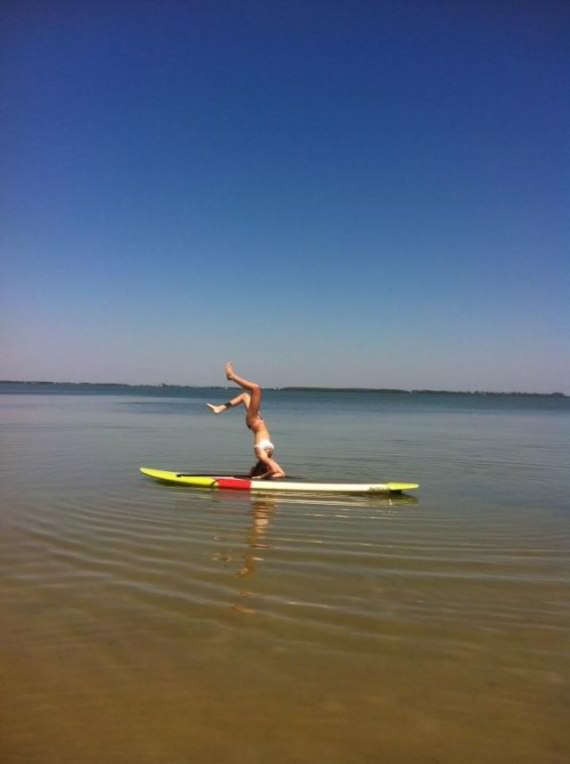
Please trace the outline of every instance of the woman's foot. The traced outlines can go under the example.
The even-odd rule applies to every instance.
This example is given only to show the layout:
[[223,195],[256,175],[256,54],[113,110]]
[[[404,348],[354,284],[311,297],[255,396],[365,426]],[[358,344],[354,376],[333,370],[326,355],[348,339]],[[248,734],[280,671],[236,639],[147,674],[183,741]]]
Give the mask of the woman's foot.
[[225,374],[227,379],[231,381],[234,377],[235,375],[232,363],[231,362],[227,362],[224,367],[225,369]]
[[226,407],[225,404],[217,405],[207,403],[206,406],[207,404],[208,409],[214,413],[214,414],[218,414],[225,410]]

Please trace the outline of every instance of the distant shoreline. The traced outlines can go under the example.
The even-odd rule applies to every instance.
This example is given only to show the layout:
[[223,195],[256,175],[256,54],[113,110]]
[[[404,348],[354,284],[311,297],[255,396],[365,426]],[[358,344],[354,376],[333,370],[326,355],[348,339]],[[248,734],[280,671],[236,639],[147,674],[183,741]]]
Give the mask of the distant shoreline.
[[[413,389],[353,387],[291,386],[268,387],[267,390],[289,392],[347,393],[393,394],[398,395],[418,394],[425,395],[493,396],[547,397],[564,398],[570,397],[562,392],[543,393],[514,391],[510,392],[482,391],[463,391],[439,389]],[[0,380],[0,385],[27,386],[67,386],[77,388],[99,388],[132,389],[141,388],[157,390],[176,390],[227,389],[227,386],[211,385],[143,384],[79,382],[30,381],[14,380]]]

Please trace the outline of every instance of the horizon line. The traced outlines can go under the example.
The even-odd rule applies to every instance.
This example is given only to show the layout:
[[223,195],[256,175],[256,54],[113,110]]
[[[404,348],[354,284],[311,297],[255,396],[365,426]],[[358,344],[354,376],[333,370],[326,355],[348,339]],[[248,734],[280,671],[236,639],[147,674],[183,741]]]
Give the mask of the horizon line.
[[[506,391],[472,390],[456,390],[425,388],[415,388],[411,389],[399,388],[385,388],[346,386],[289,385],[285,386],[274,386],[264,387],[265,390],[278,391],[334,392],[362,392],[392,394],[432,394],[518,396],[553,397],[568,398],[570,396],[562,392],[557,391],[545,393],[541,392]],[[166,389],[229,389],[230,385],[199,385],[168,383],[150,384],[146,383],[102,382],[81,382],[38,380],[0,380],[0,385],[61,385],[91,387],[109,387]]]

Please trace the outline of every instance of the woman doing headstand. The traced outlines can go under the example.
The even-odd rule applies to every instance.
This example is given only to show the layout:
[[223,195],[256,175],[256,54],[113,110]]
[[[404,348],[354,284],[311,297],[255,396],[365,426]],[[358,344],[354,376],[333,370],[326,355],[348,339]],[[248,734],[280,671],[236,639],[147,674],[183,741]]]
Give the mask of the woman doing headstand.
[[262,393],[262,389],[257,383],[251,382],[239,376],[234,372],[232,363],[228,361],[225,365],[226,378],[242,387],[245,391],[226,403],[217,405],[207,403],[207,407],[216,415],[236,406],[243,405],[246,411],[246,425],[252,431],[254,438],[254,451],[257,462],[250,472],[251,477],[259,479],[273,479],[285,477],[285,472],[273,458],[274,446],[271,440],[270,435],[264,420],[260,413],[260,408]]

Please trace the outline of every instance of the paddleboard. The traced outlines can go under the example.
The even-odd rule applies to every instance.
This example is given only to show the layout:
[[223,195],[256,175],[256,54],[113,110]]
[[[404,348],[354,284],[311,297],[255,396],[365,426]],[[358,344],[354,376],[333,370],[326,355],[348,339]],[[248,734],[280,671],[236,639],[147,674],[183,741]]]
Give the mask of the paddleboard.
[[142,467],[139,472],[158,481],[171,484],[207,489],[222,489],[244,491],[255,493],[283,493],[287,492],[306,493],[370,494],[401,493],[419,488],[419,484],[413,483],[390,482],[384,483],[352,483],[344,482],[322,483],[283,479],[273,480],[254,480],[246,477],[198,475],[179,472],[160,470]]

